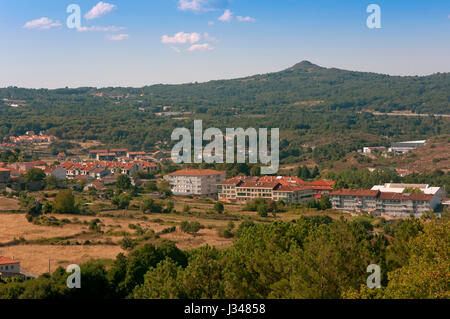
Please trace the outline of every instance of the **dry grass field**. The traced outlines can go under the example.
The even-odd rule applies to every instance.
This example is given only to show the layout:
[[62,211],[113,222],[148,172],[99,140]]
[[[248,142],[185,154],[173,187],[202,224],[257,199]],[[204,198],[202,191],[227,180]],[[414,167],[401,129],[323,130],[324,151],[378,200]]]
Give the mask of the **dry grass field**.
[[92,259],[114,259],[119,253],[124,251],[118,246],[103,245],[91,246],[66,246],[44,245],[16,245],[18,246],[4,247],[0,247],[0,255],[7,256],[21,261],[21,267],[25,270],[39,274],[48,272],[49,258],[52,272],[59,266],[63,266],[64,267],[70,264],[81,264]]
[[80,233],[84,230],[87,230],[87,226],[81,225],[65,225],[64,227],[42,226],[32,224],[27,221],[24,214],[0,214],[0,244],[9,242],[15,239],[24,238],[27,240],[34,240],[44,238],[49,238],[67,236],[71,236]]
[[13,199],[1,196],[0,197],[0,212],[3,211],[8,211],[19,210],[20,208],[19,204],[17,199]]
[[[232,246],[234,239],[221,237],[218,232],[227,226],[231,219],[236,229],[243,220],[250,220],[257,222],[272,222],[276,220],[289,221],[299,218],[300,213],[296,212],[279,213],[275,218],[271,215],[266,218],[259,218],[256,212],[243,211],[243,205],[225,204],[225,214],[221,215],[206,213],[214,210],[214,202],[184,198],[175,198],[175,211],[182,212],[185,205],[189,205],[189,212],[165,214],[156,214],[144,215],[140,211],[126,210],[119,210],[105,211],[95,216],[67,215],[53,214],[45,216],[55,218],[59,220],[67,219],[71,222],[58,226],[51,226],[37,225],[27,222],[24,213],[0,213],[0,255],[21,260],[22,267],[29,271],[41,274],[48,271],[48,261],[51,260],[52,272],[58,265],[65,266],[72,263],[82,263],[92,259],[114,259],[118,253],[123,252],[119,244],[126,234],[132,238],[139,238],[136,229],[133,225],[137,225],[144,230],[153,230],[160,237],[143,240],[140,244],[147,242],[157,243],[163,240],[170,240],[175,242],[179,248],[187,250],[197,248],[207,244],[222,249]],[[180,231],[180,223],[187,221],[198,221],[204,228],[194,235]],[[0,209],[18,209],[17,201],[0,198]],[[95,219],[99,219],[103,233],[95,232],[89,229],[89,223]],[[164,229],[176,226],[176,231],[167,233],[161,233]],[[345,214],[340,213],[326,212],[335,219]],[[301,213],[305,215],[319,215],[324,213],[312,211]],[[18,243],[11,242],[21,239]]]

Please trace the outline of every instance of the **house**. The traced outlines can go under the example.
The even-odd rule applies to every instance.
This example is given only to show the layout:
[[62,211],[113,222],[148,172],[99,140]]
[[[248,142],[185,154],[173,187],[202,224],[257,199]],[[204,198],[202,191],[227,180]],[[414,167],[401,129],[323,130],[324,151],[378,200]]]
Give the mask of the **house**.
[[0,278],[25,277],[24,276],[23,274],[21,274],[20,261],[1,256],[0,257]]
[[108,153],[108,150],[90,150],[89,153],[89,158],[92,159],[96,159],[98,154],[104,153]]
[[98,153],[96,157],[97,160],[100,161],[114,161],[116,158],[116,153],[110,153],[106,152],[104,153]]
[[17,162],[9,165],[10,168],[19,172],[19,174],[24,174],[36,166],[35,165],[33,162]]
[[173,194],[178,195],[190,195],[206,197],[209,196],[214,196],[217,194],[218,190],[217,186],[225,180],[226,171],[218,171],[210,169],[186,169],[184,170],[180,170],[167,175],[164,177],[171,185]]
[[96,179],[100,179],[110,174],[110,171],[102,167],[98,168],[95,168],[89,171],[89,176]]
[[44,171],[47,176],[52,176],[56,178],[58,180],[65,180],[66,178],[66,170],[62,167],[59,166],[55,167],[50,167],[45,169]]
[[109,153],[115,153],[116,155],[116,157],[123,157],[127,155],[128,151],[128,149],[110,149]]
[[384,152],[386,151],[386,147],[382,146],[377,146],[379,147],[363,147],[363,154],[370,154],[378,152]]
[[0,168],[0,183],[8,183],[10,181],[11,177],[11,171],[8,169],[4,168]]
[[128,158],[135,159],[139,157],[145,156],[147,154],[144,152],[127,152],[127,155],[126,155]]

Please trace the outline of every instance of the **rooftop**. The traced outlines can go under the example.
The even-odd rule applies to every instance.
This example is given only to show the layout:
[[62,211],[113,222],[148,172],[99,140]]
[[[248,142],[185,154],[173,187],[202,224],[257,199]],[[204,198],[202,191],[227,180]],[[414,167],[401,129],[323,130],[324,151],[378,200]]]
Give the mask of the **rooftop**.
[[16,264],[21,262],[18,260],[9,259],[9,258],[2,256],[0,256],[0,265]]
[[377,190],[371,190],[361,189],[357,190],[351,189],[342,189],[340,190],[329,193],[331,194],[330,195],[350,196],[355,196],[372,197],[376,197],[379,193],[379,191]]
[[225,171],[218,171],[210,169],[184,169],[186,170],[181,170],[168,174],[170,176],[199,176],[218,175],[224,174],[227,172]]

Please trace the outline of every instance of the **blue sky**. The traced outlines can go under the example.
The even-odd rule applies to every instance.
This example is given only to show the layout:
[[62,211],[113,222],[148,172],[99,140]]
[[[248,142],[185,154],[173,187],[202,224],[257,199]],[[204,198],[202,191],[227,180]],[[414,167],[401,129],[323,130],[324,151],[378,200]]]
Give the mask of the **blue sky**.
[[[450,1],[441,0],[415,1],[373,0],[369,1],[343,0],[150,0],[143,1],[129,0],[68,0],[1,0],[0,5],[0,36],[3,41],[0,53],[0,87],[13,86],[42,88],[93,86],[140,86],[158,83],[180,83],[232,78],[281,70],[306,59],[321,66],[400,75],[420,75],[450,71]],[[370,29],[366,26],[367,6],[373,2],[381,7],[381,29]],[[69,29],[65,23],[69,14],[65,10],[72,3],[81,7],[81,29]]]

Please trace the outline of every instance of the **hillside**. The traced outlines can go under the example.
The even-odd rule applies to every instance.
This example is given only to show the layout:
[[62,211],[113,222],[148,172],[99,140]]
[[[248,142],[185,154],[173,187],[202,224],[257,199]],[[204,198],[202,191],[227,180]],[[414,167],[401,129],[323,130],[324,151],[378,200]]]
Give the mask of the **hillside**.
[[[320,67],[308,61],[303,61],[283,71],[256,75],[238,79],[176,85],[156,85],[139,88],[88,88],[48,90],[35,90],[16,88],[0,88],[0,138],[24,133],[29,130],[45,130],[64,140],[77,140],[81,142],[97,140],[110,146],[125,147],[135,150],[152,149],[157,141],[165,141],[170,145],[170,134],[175,127],[192,127],[193,119],[202,119],[205,127],[279,127],[281,136],[282,161],[287,164],[313,158],[315,162],[335,161],[363,146],[386,145],[394,141],[413,139],[427,139],[434,136],[450,133],[450,117],[423,116],[419,117],[378,115],[384,113],[401,110],[423,114],[450,114],[450,72],[421,77],[401,77]],[[185,112],[182,117],[171,118],[157,115],[165,109],[176,112]],[[20,107],[11,107],[11,101],[21,101]],[[379,113],[362,112],[371,110]]]

